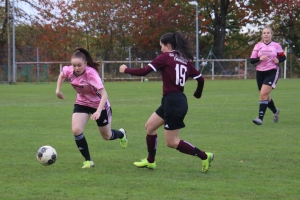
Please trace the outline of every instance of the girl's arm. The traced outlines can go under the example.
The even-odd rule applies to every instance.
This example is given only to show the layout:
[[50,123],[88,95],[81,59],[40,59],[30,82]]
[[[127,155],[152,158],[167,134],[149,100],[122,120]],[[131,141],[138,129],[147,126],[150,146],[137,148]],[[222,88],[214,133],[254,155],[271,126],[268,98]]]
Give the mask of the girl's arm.
[[121,73],[125,73],[137,76],[144,76],[148,74],[154,70],[148,65],[146,67],[142,68],[127,68],[127,66],[125,65],[121,65],[119,69],[120,74]]
[[59,76],[57,81],[56,94],[59,99],[64,99],[64,95],[60,92],[61,86],[65,79],[64,77],[63,79],[63,73],[61,72]]
[[201,98],[204,85],[204,81],[205,81],[203,77],[201,75],[200,77],[196,79],[198,83],[196,91],[194,93],[194,97],[199,99],[200,98]]
[[102,88],[98,90],[99,94],[101,95],[101,99],[98,107],[95,113],[92,114],[91,118],[92,120],[96,120],[100,118],[101,114],[102,111],[107,101],[108,97],[107,93],[105,89],[106,88]]

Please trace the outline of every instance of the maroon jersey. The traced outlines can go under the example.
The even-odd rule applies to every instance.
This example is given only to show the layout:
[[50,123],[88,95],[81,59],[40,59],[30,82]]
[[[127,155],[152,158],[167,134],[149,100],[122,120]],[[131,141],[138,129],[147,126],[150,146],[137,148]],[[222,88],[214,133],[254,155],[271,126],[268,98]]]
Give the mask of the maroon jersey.
[[[144,68],[138,69],[134,69],[126,68],[124,73],[128,73],[132,75],[143,76],[151,72],[152,71],[156,71],[160,69],[163,83],[163,96],[170,93],[183,92],[185,83],[189,77],[193,78],[198,80],[198,86],[197,90],[201,90],[200,94],[202,91],[204,80],[201,76],[202,76],[200,72],[186,59],[181,56],[176,50],[171,52],[167,52],[163,53],[158,56],[150,63]],[[201,97],[196,97],[199,98]]]

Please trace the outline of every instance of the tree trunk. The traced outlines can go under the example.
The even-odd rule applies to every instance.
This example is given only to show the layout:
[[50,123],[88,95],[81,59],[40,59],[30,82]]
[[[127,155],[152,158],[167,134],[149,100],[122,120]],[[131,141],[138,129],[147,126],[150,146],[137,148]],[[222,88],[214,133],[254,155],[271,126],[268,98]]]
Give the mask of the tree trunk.
[[8,35],[7,28],[9,21],[8,17],[9,11],[9,0],[5,0],[5,17],[4,15],[2,19],[1,17],[1,21],[2,27],[0,31],[0,65],[1,65],[7,64],[8,58],[7,59],[8,55],[7,54],[8,52],[4,50],[7,49],[8,41]]
[[214,31],[214,39],[213,52],[216,57],[216,58],[221,59],[223,58],[224,45],[226,33],[226,21],[227,11],[229,4],[229,0],[221,0],[220,3],[221,1],[220,11],[216,10],[219,8],[215,8],[215,12]]

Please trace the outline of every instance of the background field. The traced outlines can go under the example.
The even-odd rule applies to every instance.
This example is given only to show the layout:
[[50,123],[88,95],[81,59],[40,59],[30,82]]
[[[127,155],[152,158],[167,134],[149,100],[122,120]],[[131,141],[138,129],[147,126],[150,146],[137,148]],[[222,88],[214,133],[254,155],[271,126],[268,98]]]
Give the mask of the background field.
[[[76,93],[67,82],[61,88],[67,99],[59,100],[55,95],[56,83],[44,84],[32,84],[0,85],[0,141],[1,147],[0,178],[0,199],[60,199],[64,200],[85,199],[159,200],[164,199],[184,200],[213,199],[300,199],[300,172],[299,168],[300,120],[300,79],[279,80],[278,87],[272,93],[275,103],[281,110],[279,124],[273,124],[271,111],[267,111],[263,126],[257,126],[252,123],[258,112],[258,95],[255,80],[206,81],[202,100],[194,99],[192,95],[197,83],[188,80],[185,90],[189,103],[189,112],[185,119],[186,127],[181,132],[181,139],[185,139],[199,148],[215,153],[215,159],[208,173],[201,173],[201,161],[195,157],[182,154],[165,146],[163,135],[163,129],[159,129],[159,139],[156,170],[141,169],[134,167],[132,163],[146,156],[144,123],[161,102],[161,82],[109,82],[105,83],[113,110],[113,128],[125,128],[129,137],[129,145],[127,149],[121,149],[117,141],[105,141],[101,139],[94,121],[89,121],[84,132],[96,167],[89,169],[81,169],[83,159],[76,147],[71,131],[71,115]],[[36,162],[35,153],[41,145],[51,145],[58,151],[58,160],[54,165],[45,167]]]

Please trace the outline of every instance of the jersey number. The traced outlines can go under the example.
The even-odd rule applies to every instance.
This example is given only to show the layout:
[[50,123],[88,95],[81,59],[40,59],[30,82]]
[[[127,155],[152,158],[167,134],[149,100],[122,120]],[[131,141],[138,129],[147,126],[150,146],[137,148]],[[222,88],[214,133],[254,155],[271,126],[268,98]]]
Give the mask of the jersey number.
[[187,67],[183,65],[176,64],[176,69],[175,67],[176,73],[176,85],[179,85],[183,87],[185,83],[186,75],[185,75],[187,71]]

